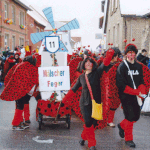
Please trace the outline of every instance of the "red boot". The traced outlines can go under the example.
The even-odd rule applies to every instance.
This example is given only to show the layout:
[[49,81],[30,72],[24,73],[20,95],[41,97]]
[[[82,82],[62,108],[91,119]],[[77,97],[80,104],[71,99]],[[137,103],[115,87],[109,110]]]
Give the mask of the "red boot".
[[133,131],[133,122],[128,121],[128,123],[125,129],[125,141],[133,141],[133,133],[132,135]]
[[87,141],[86,134],[86,128],[84,127],[86,127],[84,123],[83,128],[84,128],[82,132],[81,137],[82,138],[79,142],[81,146],[83,146],[85,142],[86,139]]
[[14,117],[12,122],[13,128],[12,126],[12,130],[23,130],[25,129],[21,126],[22,116],[23,110],[17,109],[15,109],[15,112]]
[[86,133],[86,127],[84,123],[83,128],[84,128],[82,132],[81,137],[83,140],[87,140]]
[[29,120],[30,116],[29,104],[24,104],[24,116],[25,122],[29,123],[30,122],[30,118]]
[[17,109],[15,109],[15,112],[14,117],[12,123],[13,126],[17,126],[21,123],[22,119],[22,116],[23,110]]
[[94,134],[95,128],[94,130],[93,124],[92,126],[88,128],[89,127],[85,127],[86,135],[86,137],[88,141],[88,146],[89,148],[93,146],[93,148],[96,144],[95,133]]
[[125,141],[132,141],[133,139],[133,133],[132,135],[133,131],[133,123],[135,122],[131,122],[126,119],[124,119],[120,124],[121,128],[124,130],[125,136]]

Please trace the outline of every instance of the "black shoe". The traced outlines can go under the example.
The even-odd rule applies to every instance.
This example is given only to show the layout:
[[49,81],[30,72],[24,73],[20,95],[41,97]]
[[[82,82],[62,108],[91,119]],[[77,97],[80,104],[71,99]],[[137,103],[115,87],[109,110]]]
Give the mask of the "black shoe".
[[119,122],[118,126],[119,130],[119,134],[121,138],[124,138],[124,131],[121,127]]
[[134,147],[135,149],[136,146],[134,142],[132,141],[125,141],[125,145],[126,144],[131,147]]
[[27,120],[24,122],[30,124],[32,122],[29,120]]
[[19,126],[12,126],[12,130],[14,130],[21,131],[25,129],[25,128],[20,125],[22,124],[17,125]]
[[90,150],[96,150],[96,148],[97,147],[94,146],[90,147]]
[[29,124],[22,122],[21,123],[21,127],[26,128],[24,129],[29,128]]
[[83,139],[79,141],[79,142],[82,147],[85,143],[85,139],[84,141]]

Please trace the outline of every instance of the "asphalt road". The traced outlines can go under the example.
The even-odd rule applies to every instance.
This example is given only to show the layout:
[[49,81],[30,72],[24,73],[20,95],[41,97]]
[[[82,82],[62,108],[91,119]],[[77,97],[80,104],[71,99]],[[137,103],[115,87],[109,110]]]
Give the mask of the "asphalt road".
[[[34,98],[31,98],[30,102],[31,120],[30,128],[26,129],[23,131],[12,131],[12,127],[11,123],[14,115],[15,106],[15,102],[9,102],[0,100],[0,150],[88,150],[87,141],[84,146],[80,146],[79,143],[80,137],[82,130],[83,122],[73,113],[71,120],[71,128],[67,130],[65,122],[58,122],[58,124],[54,124],[51,122],[47,122],[42,126],[42,130],[38,130],[38,123],[36,120],[35,110],[36,108],[36,102]],[[97,150],[128,150],[132,149],[125,145],[124,139],[120,139],[117,126],[116,128],[107,127],[103,129],[94,131],[96,134],[97,144],[96,146]],[[150,150],[150,116],[141,116],[140,120],[134,125],[134,129],[133,133],[134,137],[134,141],[136,144],[136,150]],[[116,111],[114,123],[117,124],[122,120],[124,116],[123,117],[122,109],[120,108]],[[1,87],[0,92],[4,89]]]

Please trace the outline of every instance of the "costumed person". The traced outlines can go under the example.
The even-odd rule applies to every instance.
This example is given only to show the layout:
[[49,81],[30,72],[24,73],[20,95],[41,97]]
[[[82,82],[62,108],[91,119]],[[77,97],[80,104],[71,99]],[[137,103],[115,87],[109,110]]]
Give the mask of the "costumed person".
[[104,57],[104,55],[102,54],[97,54],[99,55],[99,59],[98,57],[97,62],[98,66],[102,64]]
[[[122,122],[118,124],[119,132],[120,137],[123,138],[125,137],[125,142],[128,146],[133,147],[135,147],[136,146],[134,142],[133,141],[133,126],[135,122],[139,120],[141,111],[141,109],[140,105],[137,100],[141,95],[142,94],[146,94],[146,88],[144,84],[143,75],[142,65],[139,63],[135,61],[136,55],[138,51],[136,45],[132,44],[128,44],[125,48],[126,62],[123,61],[119,66],[117,70],[116,81],[117,87],[118,85],[119,95],[123,109],[123,111],[125,118]],[[136,90],[133,83],[133,82],[134,81],[136,88]],[[129,72],[128,66],[130,69],[130,71]],[[133,80],[132,79],[133,76]]]
[[77,80],[77,81],[75,84],[69,91],[63,99],[62,102],[67,102],[71,104],[71,98],[76,95],[75,94],[78,89],[82,87],[82,91],[80,99],[80,104],[81,113],[82,113],[85,124],[83,125],[84,129],[81,135],[82,140],[81,140],[78,142],[82,145],[84,145],[86,139],[88,142],[88,146],[90,149],[91,150],[95,150],[96,142],[95,135],[94,131],[95,131],[94,127],[97,122],[96,120],[91,117],[92,111],[92,104],[91,97],[86,81],[86,77],[88,78],[92,91],[95,102],[100,104],[101,102],[101,98],[100,81],[100,77],[101,73],[97,67],[97,64],[92,58],[88,57],[83,61],[82,66],[83,71],[84,69],[84,73],[81,74]]
[[120,63],[118,56],[119,56],[120,52],[120,50],[116,47],[114,47],[107,50],[105,58],[104,57],[103,62],[100,66],[100,71],[103,72],[101,78],[101,83],[102,99],[103,103],[106,104],[105,109],[106,107],[107,117],[107,125],[111,127],[115,127],[115,124],[113,122],[116,109],[119,107],[120,103],[120,101],[118,93],[118,89],[116,85],[116,75],[117,69]]
[[25,57],[28,56],[32,55],[31,54],[31,51],[28,45],[26,46],[25,47]]
[[26,111],[26,104],[28,104],[33,91],[34,91],[34,87],[38,84],[38,66],[36,66],[36,61],[37,61],[34,55],[32,56],[27,56],[23,61],[23,62],[17,65],[16,65],[10,70],[5,78],[4,85],[5,83],[5,87],[0,97],[2,100],[11,101],[15,100],[16,102],[16,107],[14,117],[12,123],[12,130],[23,130],[28,127],[29,127],[29,125],[23,122],[23,110],[24,112],[24,117],[28,119],[29,115]]
[[[28,94],[30,97],[29,96],[28,98],[25,102],[23,112],[24,116],[23,114],[24,118],[24,122],[28,125],[31,123],[30,118],[30,108],[29,104],[30,98],[31,97],[34,96],[37,101],[37,96],[39,96],[39,94],[40,94],[38,89],[39,83],[37,83]],[[36,61],[36,67],[40,67],[41,65],[41,55],[39,55],[39,54],[35,52],[33,56],[34,57],[35,55]],[[28,61],[28,57],[25,57],[24,60],[25,62],[27,58]]]
[[20,59],[20,54],[21,53],[17,52],[15,54],[10,56],[10,57],[6,59],[4,66],[4,77],[5,77],[7,73],[14,65],[22,62],[22,59]]
[[0,57],[0,87],[2,85],[3,77],[3,73],[4,65],[2,57]]

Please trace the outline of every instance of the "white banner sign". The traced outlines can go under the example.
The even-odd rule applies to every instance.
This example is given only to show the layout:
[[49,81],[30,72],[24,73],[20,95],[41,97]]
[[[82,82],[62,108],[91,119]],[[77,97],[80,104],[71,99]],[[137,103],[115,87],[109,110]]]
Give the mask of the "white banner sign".
[[70,88],[70,79],[69,66],[60,66],[58,67],[40,67],[38,68],[39,78],[39,91],[50,91],[65,90],[69,90]]

